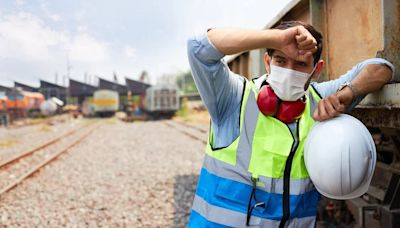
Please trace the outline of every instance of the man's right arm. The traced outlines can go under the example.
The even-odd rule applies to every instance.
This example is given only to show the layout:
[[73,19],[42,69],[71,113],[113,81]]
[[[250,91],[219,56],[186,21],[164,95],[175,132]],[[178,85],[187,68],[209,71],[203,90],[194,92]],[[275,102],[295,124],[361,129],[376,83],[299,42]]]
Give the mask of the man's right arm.
[[317,49],[316,45],[317,43],[314,37],[302,26],[296,26],[284,30],[274,29],[259,30],[249,29],[225,29],[221,28],[213,29],[208,32],[208,36],[212,44],[222,53],[226,55],[233,54],[256,49],[265,48],[279,50],[283,52],[291,58],[298,60],[305,60],[310,57]]
[[234,113],[239,106],[240,105],[241,93],[243,89],[243,83],[244,79],[239,76],[232,73],[222,59],[225,56],[211,43],[206,34],[189,39],[187,45],[188,53],[188,57],[193,77],[202,99],[210,114],[213,123],[219,125],[225,119],[226,113]]

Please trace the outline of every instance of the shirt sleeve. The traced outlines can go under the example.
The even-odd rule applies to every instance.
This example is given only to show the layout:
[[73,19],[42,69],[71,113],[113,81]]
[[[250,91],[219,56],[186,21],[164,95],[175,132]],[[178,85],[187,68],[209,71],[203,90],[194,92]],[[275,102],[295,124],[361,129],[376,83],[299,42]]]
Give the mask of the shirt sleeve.
[[244,79],[238,75],[231,72],[226,64],[222,59],[224,56],[209,40],[207,34],[206,34],[188,39],[187,44],[188,58],[194,80],[202,99],[210,114],[213,123],[218,125],[222,123],[230,113],[233,113],[240,105],[241,95],[244,84]]
[[[335,93],[339,89],[341,85],[347,82],[351,82],[361,71],[364,67],[370,64],[380,64],[388,66],[392,69],[392,82],[395,74],[395,67],[388,61],[384,59],[380,58],[371,58],[373,59],[368,59],[361,62],[356,65],[349,71],[337,79],[324,82],[321,83],[313,82],[312,83],[313,86],[321,96],[323,98],[327,97]],[[349,107],[347,111],[350,112],[365,96],[357,96]]]

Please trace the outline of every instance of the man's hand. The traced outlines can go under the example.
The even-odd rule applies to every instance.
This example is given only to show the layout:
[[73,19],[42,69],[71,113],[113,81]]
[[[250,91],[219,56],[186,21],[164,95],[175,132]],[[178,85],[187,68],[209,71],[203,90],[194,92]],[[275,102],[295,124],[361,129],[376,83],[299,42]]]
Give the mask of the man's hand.
[[313,53],[317,52],[317,44],[316,40],[307,29],[302,26],[298,26],[290,28],[283,30],[275,30],[278,34],[277,49],[280,50],[291,58],[300,61],[307,61],[307,59],[311,57]]
[[336,93],[325,98],[321,100],[318,104],[317,108],[314,112],[313,116],[314,120],[318,121],[322,121],[330,119],[339,115],[340,114],[345,112],[347,107],[349,106],[354,98],[354,94],[353,93],[349,87],[345,87],[345,88]]

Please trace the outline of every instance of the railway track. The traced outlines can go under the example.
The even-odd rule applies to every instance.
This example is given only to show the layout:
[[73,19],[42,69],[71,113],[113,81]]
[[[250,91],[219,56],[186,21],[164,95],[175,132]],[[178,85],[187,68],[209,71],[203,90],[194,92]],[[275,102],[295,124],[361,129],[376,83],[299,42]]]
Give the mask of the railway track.
[[199,127],[185,122],[177,121],[163,121],[164,124],[168,126],[177,130],[187,136],[193,139],[201,142],[205,144],[207,143],[207,133],[208,131],[203,129]]
[[177,122],[179,124],[186,126],[190,128],[193,128],[197,130],[202,133],[208,133],[208,129],[205,129],[195,125],[189,124],[187,122],[181,121],[174,121]]
[[95,130],[100,125],[96,123],[92,123],[69,131],[66,133],[36,147],[32,149],[0,161],[0,196],[18,185],[25,179],[29,177],[54,160],[59,156],[81,142]]

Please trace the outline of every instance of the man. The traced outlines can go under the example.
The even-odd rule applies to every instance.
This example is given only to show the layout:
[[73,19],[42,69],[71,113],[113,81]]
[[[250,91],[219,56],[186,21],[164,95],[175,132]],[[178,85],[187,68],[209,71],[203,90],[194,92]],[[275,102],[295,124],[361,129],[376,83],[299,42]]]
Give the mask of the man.
[[[211,116],[211,128],[204,162],[199,179],[188,227],[314,227],[316,211],[319,195],[311,181],[305,168],[303,157],[304,141],[315,120],[320,121],[327,120],[352,109],[368,93],[377,90],[392,79],[394,69],[392,64],[383,59],[369,59],[358,64],[351,70],[336,80],[320,83],[310,82],[311,78],[318,78],[324,65],[324,61],[320,59],[322,48],[322,35],[311,26],[295,21],[281,23],[277,28],[262,31],[237,29],[211,29],[204,35],[188,40],[188,55],[194,79],[203,100]],[[232,54],[259,48],[267,48],[264,60],[267,74],[251,81],[231,72],[222,59],[224,55]],[[264,101],[272,98],[278,100],[273,114],[264,113]],[[294,108],[295,104],[301,106],[299,114],[289,115],[292,111],[284,111]],[[280,109],[283,104],[287,109]]]

